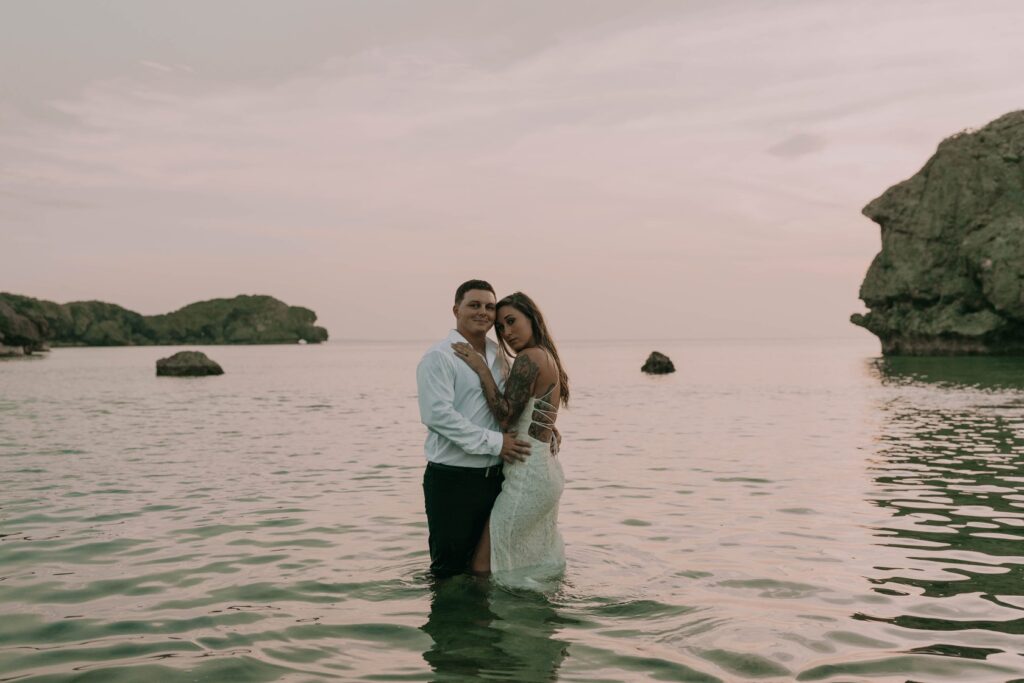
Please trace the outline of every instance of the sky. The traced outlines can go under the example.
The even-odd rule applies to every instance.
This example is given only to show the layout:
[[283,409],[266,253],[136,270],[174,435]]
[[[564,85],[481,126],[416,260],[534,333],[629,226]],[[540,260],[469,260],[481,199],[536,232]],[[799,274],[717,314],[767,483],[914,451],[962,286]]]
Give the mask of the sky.
[[461,281],[483,277],[502,294],[523,290],[539,303],[556,339],[619,339],[863,337],[847,318],[864,308],[856,293],[880,242],[878,227],[859,212],[870,200],[920,169],[943,138],[1024,107],[1023,3],[1018,0],[858,0],[685,0],[435,1],[40,0],[0,3],[0,290],[57,301],[103,299],[145,314],[165,313],[197,300],[263,293],[313,309],[334,339],[434,339],[452,327],[452,295]]

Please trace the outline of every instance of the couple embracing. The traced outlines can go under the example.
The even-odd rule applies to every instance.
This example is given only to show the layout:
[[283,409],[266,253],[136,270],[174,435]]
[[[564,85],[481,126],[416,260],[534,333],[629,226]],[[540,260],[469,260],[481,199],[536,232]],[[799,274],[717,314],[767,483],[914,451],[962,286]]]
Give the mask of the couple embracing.
[[[563,470],[556,456],[560,439],[555,423],[559,406],[568,404],[569,386],[556,349],[539,310],[530,297],[518,292],[497,301],[492,286],[483,280],[469,280],[457,288],[453,310],[457,327],[425,353],[416,370],[420,416],[428,431],[425,447],[427,462],[423,483],[432,574],[440,579],[469,571],[479,575],[489,575],[513,585],[555,577],[564,569],[564,548],[557,524],[558,505],[564,483]],[[492,326],[496,328],[498,343],[486,338]]]

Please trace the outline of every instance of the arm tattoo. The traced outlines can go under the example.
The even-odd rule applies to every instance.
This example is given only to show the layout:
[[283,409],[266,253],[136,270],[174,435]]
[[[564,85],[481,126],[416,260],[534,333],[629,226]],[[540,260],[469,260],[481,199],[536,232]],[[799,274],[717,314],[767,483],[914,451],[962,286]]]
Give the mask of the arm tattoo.
[[521,414],[532,394],[534,382],[539,373],[539,367],[525,354],[520,354],[515,360],[506,383],[504,395],[500,394],[494,381],[489,372],[480,374],[485,396],[491,411],[504,429],[512,425]]

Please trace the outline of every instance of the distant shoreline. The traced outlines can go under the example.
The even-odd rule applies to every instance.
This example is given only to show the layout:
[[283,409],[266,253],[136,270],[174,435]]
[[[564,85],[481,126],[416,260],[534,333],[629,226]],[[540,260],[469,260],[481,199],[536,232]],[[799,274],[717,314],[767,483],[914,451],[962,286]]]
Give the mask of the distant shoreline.
[[145,316],[117,305],[98,301],[74,302],[62,304],[9,293],[0,293],[0,355],[28,355],[54,348],[133,346],[295,344],[318,344],[328,340],[328,330],[315,325],[316,313],[307,308],[289,305],[268,295],[240,295],[230,299],[215,299],[194,303],[167,314]]

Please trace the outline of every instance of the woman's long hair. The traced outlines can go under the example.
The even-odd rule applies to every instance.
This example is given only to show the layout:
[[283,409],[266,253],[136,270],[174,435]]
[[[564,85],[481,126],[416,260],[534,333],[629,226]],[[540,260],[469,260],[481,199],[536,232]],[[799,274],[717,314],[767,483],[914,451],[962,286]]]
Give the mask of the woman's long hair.
[[[533,339],[536,345],[547,350],[552,356],[555,361],[558,373],[560,389],[560,402],[567,407],[569,396],[569,385],[568,378],[561,363],[556,346],[547,328],[541,311],[530,297],[521,292],[516,292],[503,298],[496,303],[495,311],[499,310],[504,306],[511,306],[527,317],[531,323]],[[499,329],[497,336],[500,348],[507,357],[511,358],[512,354],[505,342],[501,333],[502,325],[498,320],[497,325]]]

